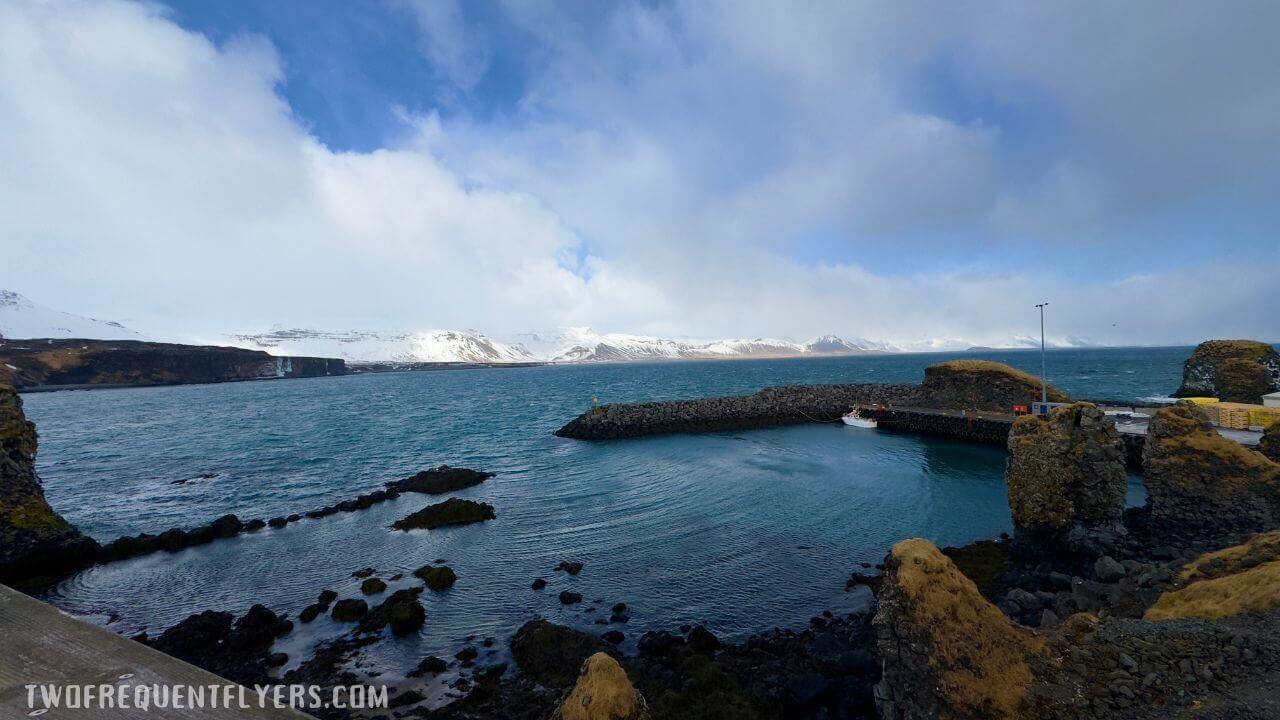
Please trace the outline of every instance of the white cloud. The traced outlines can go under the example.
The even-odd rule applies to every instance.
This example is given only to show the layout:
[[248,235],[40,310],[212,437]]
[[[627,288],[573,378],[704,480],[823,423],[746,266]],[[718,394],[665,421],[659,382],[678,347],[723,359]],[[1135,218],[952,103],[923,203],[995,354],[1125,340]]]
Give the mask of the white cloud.
[[[1275,204],[1253,202],[1277,171],[1265,154],[1280,92],[1238,79],[1221,86],[1222,65],[1272,53],[1252,40],[1216,59],[1211,52],[1241,28],[1203,17],[1217,41],[1196,36],[1189,46],[1199,62],[1113,70],[1159,49],[1136,41],[1135,17],[1107,18],[1129,29],[1132,49],[1107,35],[1103,58],[1076,57],[1090,26],[1019,5],[983,13],[870,3],[777,7],[736,2],[624,8],[599,14],[590,28],[564,22],[558,7],[510,3],[508,16],[541,42],[540,61],[517,112],[485,123],[463,115],[413,118],[421,132],[406,145],[367,153],[331,151],[309,134],[279,93],[285,69],[268,39],[245,36],[220,45],[180,28],[154,6],[129,2],[0,3],[0,285],[69,311],[130,320],[136,326],[186,338],[283,324],[341,328],[474,327],[496,335],[561,324],[681,336],[810,336],[830,332],[900,341],[936,336],[997,339],[1034,327],[1030,304],[1048,298],[1060,332],[1107,342],[1176,342],[1222,334],[1275,335],[1258,305],[1274,306],[1280,293],[1266,272],[1280,252],[1209,237],[1220,254],[1188,270],[1159,260],[1159,238],[1135,235],[1133,228],[1180,206],[1218,202],[1214,182],[1223,177],[1262,230],[1275,229]],[[1061,112],[1060,144],[1025,154],[999,123],[946,117],[910,95],[938,57],[962,51],[961,80],[1013,106],[1033,95]],[[449,3],[417,4],[427,57],[464,94],[486,70],[490,49]],[[1193,98],[1175,97],[1187,88],[1233,110],[1218,131]],[[1156,21],[1151,43],[1195,34],[1195,22]],[[872,272],[856,259],[885,247],[897,254],[897,268]],[[826,256],[799,255],[796,247],[814,230],[827,233]],[[1150,264],[1109,264],[1124,243],[1152,256]],[[1097,254],[1096,272],[1065,260],[1078,247]],[[1076,245],[1062,254],[1063,236],[1092,238]],[[1202,177],[1191,172],[1217,167],[1227,174]]]

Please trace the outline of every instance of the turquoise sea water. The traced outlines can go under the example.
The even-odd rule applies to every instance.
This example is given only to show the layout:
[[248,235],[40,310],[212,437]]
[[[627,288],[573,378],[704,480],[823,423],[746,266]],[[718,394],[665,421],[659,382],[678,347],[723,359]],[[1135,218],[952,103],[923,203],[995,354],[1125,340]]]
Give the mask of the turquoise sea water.
[[[466,527],[407,533],[389,530],[391,522],[439,498],[409,494],[367,510],[301,522],[171,554],[162,553],[87,570],[56,588],[48,599],[72,613],[95,616],[120,632],[155,631],[205,608],[242,612],[255,601],[294,615],[326,587],[357,596],[353,570],[372,565],[384,578],[445,558],[461,578],[451,591],[423,596],[429,619],[420,636],[377,645],[376,664],[394,676],[428,653],[454,653],[470,636],[506,638],[524,621],[539,616],[588,628],[617,601],[632,607],[628,643],[644,630],[698,621],[732,638],[777,626],[798,626],[820,610],[856,608],[866,597],[844,592],[844,580],[860,562],[878,562],[894,541],[914,535],[954,545],[1009,530],[1001,448],[821,425],[592,444],[553,437],[552,431],[592,404],[746,393],[777,384],[845,382],[917,382],[926,366],[947,356],[934,354],[766,361],[728,361],[443,371],[163,388],[61,392],[25,395],[26,410],[40,431],[39,469],[50,501],[70,520],[98,539],[195,525],[231,511],[246,520],[315,509],[440,463],[490,470],[498,476],[456,495],[492,502],[498,519]],[[1159,398],[1176,389],[1188,348],[1050,351],[1050,380],[1074,396],[1113,399]],[[323,618],[287,640],[296,654],[308,643],[341,629]],[[996,359],[1038,373],[1038,352],[965,354]],[[551,570],[563,559],[585,561],[586,569],[575,579]],[[560,589],[579,590],[588,601],[566,609],[555,598]],[[535,576],[551,581],[544,592],[529,589]]]

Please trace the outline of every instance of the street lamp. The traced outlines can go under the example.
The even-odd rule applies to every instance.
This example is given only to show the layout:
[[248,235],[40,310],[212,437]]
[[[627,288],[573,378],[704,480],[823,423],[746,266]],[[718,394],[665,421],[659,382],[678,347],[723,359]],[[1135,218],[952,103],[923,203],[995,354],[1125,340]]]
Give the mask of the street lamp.
[[1046,375],[1045,352],[1044,312],[1044,308],[1050,303],[1044,302],[1036,305],[1040,312],[1041,336],[1041,361],[1042,368],[1041,372],[1042,390],[1042,403],[1047,403],[1047,384]]

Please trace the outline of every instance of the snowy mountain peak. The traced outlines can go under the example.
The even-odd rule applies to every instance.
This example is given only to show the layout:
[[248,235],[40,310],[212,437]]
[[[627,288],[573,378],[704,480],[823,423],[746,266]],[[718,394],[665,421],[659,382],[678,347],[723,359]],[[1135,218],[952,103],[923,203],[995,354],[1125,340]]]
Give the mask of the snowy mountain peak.
[[59,311],[36,304],[21,294],[7,290],[0,290],[0,338],[17,339],[40,338],[61,338],[127,340],[142,340],[140,335],[117,322],[100,320]]
[[353,362],[448,362],[493,363],[526,362],[536,359],[522,347],[496,341],[477,331],[436,330],[419,332],[323,331],[307,329],[274,329],[266,333],[233,335],[232,340],[238,344],[255,349],[260,349],[279,355],[293,355],[337,357]]

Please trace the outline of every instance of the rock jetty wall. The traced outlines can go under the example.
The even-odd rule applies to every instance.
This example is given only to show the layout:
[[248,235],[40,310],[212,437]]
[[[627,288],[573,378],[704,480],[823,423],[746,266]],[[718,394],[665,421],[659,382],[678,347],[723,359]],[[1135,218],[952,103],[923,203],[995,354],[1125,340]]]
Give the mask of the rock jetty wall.
[[915,399],[918,386],[883,384],[794,386],[768,388],[751,395],[664,402],[602,405],[586,412],[555,432],[560,437],[597,441],[666,434],[727,431],[816,422],[835,422],[855,404],[901,404]]
[[880,408],[866,411],[867,415],[875,418],[881,428],[898,431],[946,437],[987,444],[1005,446],[1013,420],[987,416],[941,413],[937,411],[919,410],[904,408]]
[[21,390],[68,387],[117,386],[142,386],[222,382],[242,380],[331,376],[348,374],[342,359],[303,357],[276,357],[260,351],[239,348],[143,342],[64,339],[39,339],[35,340],[0,340],[0,381]]

